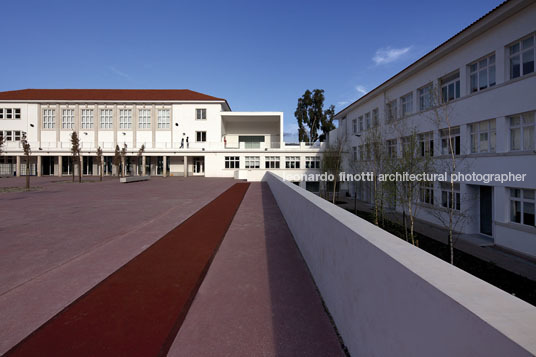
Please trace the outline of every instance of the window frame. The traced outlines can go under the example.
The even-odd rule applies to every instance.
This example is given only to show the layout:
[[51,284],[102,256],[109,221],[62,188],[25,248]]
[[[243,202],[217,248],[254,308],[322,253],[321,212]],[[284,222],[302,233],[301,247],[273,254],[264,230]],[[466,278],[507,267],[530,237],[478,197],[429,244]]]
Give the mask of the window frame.
[[[469,83],[469,93],[475,93],[492,87],[496,85],[496,58],[495,51],[469,64],[467,72],[468,72],[469,78],[468,85]],[[485,73],[486,79],[486,84],[482,88],[481,83],[483,72]],[[475,79],[476,85],[475,89],[473,86],[473,78]],[[493,82],[491,82],[491,75],[493,72]],[[485,65],[481,65],[483,61],[487,61]]]
[[[510,151],[517,152],[521,152],[534,150],[536,146],[535,131],[536,133],[536,112],[526,112],[519,114],[513,115],[508,117],[509,121],[509,138],[510,146],[509,144]],[[513,145],[514,143],[514,138],[513,131],[519,131],[519,149],[514,149]],[[526,136],[530,136],[530,131],[532,131],[532,141],[527,148],[526,141]],[[515,125],[512,124],[514,119],[518,119],[519,124]]]
[[[451,101],[459,99],[461,96],[461,90],[460,73],[458,70],[441,78],[440,81],[441,99],[442,103],[447,103]],[[451,84],[452,85],[453,95],[450,99],[450,94]]]
[[206,120],[207,118],[207,109],[205,108],[196,108],[196,120]]
[[259,169],[260,167],[260,156],[245,156],[245,169]]
[[268,169],[279,169],[280,167],[280,156],[266,156],[265,159],[265,168]]
[[400,98],[401,110],[401,118],[403,118],[408,116],[413,113],[413,91],[409,93],[408,93]]
[[[508,59],[509,79],[511,80],[522,77],[535,72],[536,50],[536,33],[531,33],[521,38],[506,46],[506,54]],[[532,71],[525,71],[523,59],[525,54],[532,54]],[[519,74],[515,76],[514,75],[512,60],[517,57],[519,69]],[[525,47],[524,41],[532,39],[532,45]],[[512,50],[517,46],[517,50]]]
[[140,108],[139,110],[138,108],[138,129],[151,129],[151,109],[144,108]]
[[101,108],[99,112],[99,129],[106,130],[113,130],[113,109],[105,108]]
[[168,108],[160,108],[158,109],[157,110],[157,129],[169,129],[171,126],[171,110]]
[[84,129],[93,129],[94,121],[94,110],[92,109],[83,108],[80,113],[81,117],[81,128]]
[[75,110],[71,108],[62,108],[62,122],[61,129],[64,130],[74,130],[75,126]]
[[240,157],[238,156],[225,156],[224,158],[225,166],[223,166],[227,169],[239,169],[240,167]]
[[[496,119],[489,119],[487,120],[481,121],[469,124],[470,151],[472,154],[485,153],[492,153],[496,152]],[[482,144],[485,140],[482,140],[482,135],[486,135],[487,139],[487,150],[482,150]],[[487,127],[486,130],[482,130],[482,124],[486,124]]]
[[[202,143],[206,143],[206,137],[207,132],[205,131],[196,131],[196,142]],[[201,140],[198,139],[201,138]]]

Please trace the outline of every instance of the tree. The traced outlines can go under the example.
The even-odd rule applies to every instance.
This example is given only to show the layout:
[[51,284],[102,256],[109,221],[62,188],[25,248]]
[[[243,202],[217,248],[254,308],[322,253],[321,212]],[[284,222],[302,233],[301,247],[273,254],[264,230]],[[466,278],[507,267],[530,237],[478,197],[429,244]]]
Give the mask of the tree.
[[122,169],[121,172],[121,177],[126,176],[126,159],[127,149],[127,145],[125,142],[124,145],[120,152]]
[[31,151],[31,147],[27,140],[26,132],[23,132],[22,135],[21,143],[23,150],[26,162],[26,182],[25,189],[28,190],[30,189],[30,165]]
[[[299,125],[298,133],[300,142],[308,142],[313,143],[318,140],[323,141],[327,133],[335,128],[333,122],[333,118],[335,111],[333,104],[328,109],[324,110],[324,90],[316,89],[312,91],[306,90],[302,97],[298,99],[297,109],[294,113]],[[317,134],[319,130],[323,131],[321,135]]]
[[81,152],[80,143],[78,135],[75,130],[71,135],[71,139],[72,169],[72,179],[74,183],[75,177],[75,163],[78,162],[79,176],[79,182],[81,183],[82,172],[81,167]]
[[328,144],[322,153],[322,167],[326,173],[333,176],[332,187],[329,187],[328,183],[329,181],[326,182],[326,199],[328,199],[328,193],[331,188],[332,194],[332,203],[336,204],[336,200],[337,184],[339,179],[339,175],[341,171],[342,164],[344,159],[344,155],[346,146],[346,135],[344,132],[344,136],[336,138],[335,142],[331,144]]
[[116,169],[117,174],[120,175],[119,168],[120,168],[121,160],[121,156],[120,149],[118,145],[116,145],[114,153],[113,162],[112,162]]
[[137,154],[138,159],[137,160],[138,172],[138,176],[139,174],[140,176],[143,171],[143,166],[141,170],[141,172],[139,168],[143,165],[143,156],[145,149],[145,147],[143,143],[142,145],[138,151],[138,156]]
[[102,181],[103,175],[103,151],[100,146],[99,146],[96,153],[97,163],[99,170],[100,181]]

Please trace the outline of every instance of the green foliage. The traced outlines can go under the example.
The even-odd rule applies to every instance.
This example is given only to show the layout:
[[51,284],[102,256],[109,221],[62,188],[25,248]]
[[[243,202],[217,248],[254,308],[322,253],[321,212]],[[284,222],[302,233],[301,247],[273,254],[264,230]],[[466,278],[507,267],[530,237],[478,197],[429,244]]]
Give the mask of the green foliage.
[[[310,90],[306,90],[302,97],[298,99],[298,102],[296,110],[294,114],[298,122],[299,129],[298,130],[299,138],[300,142],[316,142],[317,140],[324,141],[326,133],[336,128],[335,127],[332,120],[335,113],[335,108],[332,104],[328,109],[324,110],[324,90],[319,89],[315,89],[311,92]],[[323,133],[319,135],[319,129]]]

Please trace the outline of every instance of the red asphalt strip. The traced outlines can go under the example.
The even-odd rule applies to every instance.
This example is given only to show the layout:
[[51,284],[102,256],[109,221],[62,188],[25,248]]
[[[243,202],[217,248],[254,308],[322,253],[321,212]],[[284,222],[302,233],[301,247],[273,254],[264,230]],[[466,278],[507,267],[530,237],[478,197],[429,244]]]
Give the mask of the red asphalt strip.
[[222,241],[249,186],[246,182],[234,185],[140,254],[75,301],[7,352],[5,356],[157,356],[166,355],[183,321],[197,291],[219,246]]

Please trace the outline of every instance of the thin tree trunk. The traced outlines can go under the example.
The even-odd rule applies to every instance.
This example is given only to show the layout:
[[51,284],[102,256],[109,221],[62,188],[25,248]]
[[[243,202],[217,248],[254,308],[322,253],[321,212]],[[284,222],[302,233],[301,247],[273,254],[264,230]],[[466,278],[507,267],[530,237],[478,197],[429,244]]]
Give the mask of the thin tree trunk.
[[78,157],[79,174],[79,183],[83,182],[82,181],[82,163],[81,156]]
[[71,166],[72,177],[72,181],[74,184],[75,180],[75,161],[73,156],[71,159],[72,167]]

